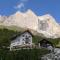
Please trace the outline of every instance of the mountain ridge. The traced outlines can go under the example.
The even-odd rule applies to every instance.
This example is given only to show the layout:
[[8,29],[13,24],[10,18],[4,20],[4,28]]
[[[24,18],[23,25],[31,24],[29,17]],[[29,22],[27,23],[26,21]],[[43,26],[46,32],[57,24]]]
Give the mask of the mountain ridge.
[[33,11],[29,10],[28,11],[23,13],[18,11],[12,15],[8,16],[0,16],[0,25],[7,26],[14,26],[21,27],[26,29],[30,29],[38,32],[39,33],[43,34],[45,37],[50,38],[56,38],[60,37],[60,26],[50,14],[48,14],[41,16],[37,16]]

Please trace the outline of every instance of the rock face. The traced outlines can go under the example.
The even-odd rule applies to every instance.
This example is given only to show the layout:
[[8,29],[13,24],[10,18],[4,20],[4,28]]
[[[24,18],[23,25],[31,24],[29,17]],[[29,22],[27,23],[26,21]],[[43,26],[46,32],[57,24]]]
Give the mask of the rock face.
[[28,12],[23,13],[18,11],[14,14],[9,16],[1,16],[0,14],[0,25],[9,26],[15,26],[24,28],[29,29],[31,29],[38,32],[39,33],[43,34],[45,37],[50,38],[56,38],[60,37],[60,26],[51,15],[47,14],[42,16],[38,16],[33,12],[30,10],[26,11]]
[[41,57],[41,60],[60,60],[60,48],[54,48],[54,52],[52,52]]
[[60,26],[59,25],[51,15],[47,14],[47,15],[40,16],[38,17],[39,19],[39,25],[40,29],[39,27],[40,31],[42,31],[47,35],[45,36],[51,35],[49,37],[53,38],[54,37],[55,38],[60,37]]

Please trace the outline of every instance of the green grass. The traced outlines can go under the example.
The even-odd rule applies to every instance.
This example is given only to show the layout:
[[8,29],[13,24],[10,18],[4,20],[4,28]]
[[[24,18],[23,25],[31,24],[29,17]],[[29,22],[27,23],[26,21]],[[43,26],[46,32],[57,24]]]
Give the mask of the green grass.
[[[50,52],[46,49],[24,49],[16,51],[9,51],[5,49],[1,49],[3,50],[0,50],[0,60],[1,60],[2,57],[2,60],[18,60],[16,59],[21,60],[40,60],[41,56],[45,55],[46,54]],[[43,52],[43,53],[42,54],[42,52]]]
[[[19,34],[21,31],[19,32],[12,30],[8,30],[10,29],[2,28],[4,29],[0,29],[0,46],[6,46],[4,45],[8,46],[10,44],[11,40],[11,38],[15,35]],[[57,46],[59,44],[60,40],[60,38],[54,39],[49,39],[45,38],[49,41],[52,42],[54,46]],[[33,43],[37,43],[35,44],[39,43],[37,42],[43,39],[43,37],[35,35],[33,37]]]
[[[45,55],[46,54],[50,52],[46,49],[28,49],[30,50],[26,49],[25,50],[21,49],[23,50],[13,51],[9,51],[6,47],[10,45],[11,39],[14,35],[18,34],[19,32],[13,30],[9,30],[4,28],[2,29],[0,29],[0,60],[2,59],[3,60],[18,60],[16,59],[21,60],[40,60],[41,56]],[[49,39],[45,38],[48,40],[53,43],[54,47],[55,45],[55,48],[60,41],[60,38],[54,39]],[[39,36],[35,35],[34,37],[33,35],[33,41],[36,45],[38,42],[39,41],[43,39],[43,38]],[[5,48],[2,47],[5,46]]]
[[10,44],[11,40],[12,37],[16,34],[18,34],[18,32],[12,30],[4,29],[0,29],[0,47],[4,46],[8,46]]
[[57,45],[59,44],[60,40],[60,38],[57,38],[53,39],[47,39],[51,42],[52,42],[55,47],[59,47]]

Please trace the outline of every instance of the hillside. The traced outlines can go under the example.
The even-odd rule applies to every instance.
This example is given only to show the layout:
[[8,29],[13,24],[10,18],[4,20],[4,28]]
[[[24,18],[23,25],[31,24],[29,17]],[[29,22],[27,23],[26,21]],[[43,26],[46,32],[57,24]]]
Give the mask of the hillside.
[[17,32],[12,30],[10,30],[3,28],[5,29],[0,29],[0,48],[4,46],[9,46],[11,41],[12,35],[13,37],[16,33],[17,35]]
[[[4,46],[6,47],[10,45],[11,39],[18,34],[22,33],[22,31],[18,32],[18,31],[11,30],[9,29],[4,28],[0,29],[0,48]],[[42,37],[35,35],[33,37],[33,42],[36,43],[42,38]]]
[[[6,47],[10,45],[11,39],[12,37],[22,32],[18,32],[13,30],[9,30],[5,28],[4,29],[0,29],[0,48],[3,48],[4,45]],[[41,40],[44,39],[43,37],[37,35],[33,35],[33,41],[35,44],[39,43],[37,42]],[[48,40],[52,42],[55,46],[60,42],[60,38],[56,39],[52,39],[48,38],[49,39],[46,38]]]
[[[12,30],[9,29],[9,30],[5,28],[1,29],[0,30],[0,59],[1,59],[5,60],[3,59],[8,60],[17,60],[18,57],[18,60],[22,59],[23,60],[30,60],[28,59],[32,60],[36,60],[42,58],[40,57],[46,54],[50,52],[48,50],[43,48],[41,49],[35,49],[37,48],[31,49],[23,49],[16,51],[11,51],[8,49],[6,48],[9,47],[11,40],[12,37],[22,32],[19,32]],[[43,39],[41,36],[34,35],[33,37],[33,41],[36,45],[38,42],[39,41]],[[55,47],[56,47],[56,45],[60,42],[60,38],[56,39],[52,39],[48,38],[50,39],[45,38],[48,40],[52,42]],[[42,54],[42,52],[43,52],[43,53]]]

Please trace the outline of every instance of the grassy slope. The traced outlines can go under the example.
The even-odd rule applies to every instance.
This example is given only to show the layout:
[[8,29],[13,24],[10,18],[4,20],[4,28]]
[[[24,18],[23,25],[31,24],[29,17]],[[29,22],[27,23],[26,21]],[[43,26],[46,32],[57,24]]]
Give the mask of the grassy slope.
[[6,46],[4,45],[8,46],[11,40],[12,36],[15,36],[13,35],[17,34],[17,32],[12,30],[4,29],[0,29],[0,46]]
[[[0,29],[0,60],[2,57],[2,60],[18,60],[16,59],[21,60],[19,59],[24,60],[40,60],[41,56],[46,54],[50,52],[49,51],[45,49],[31,49],[33,50],[29,49],[25,50],[14,51],[10,51],[5,48],[2,48],[2,46],[9,46],[10,44],[10,43],[12,36],[13,36],[19,33],[19,32],[14,31],[12,30],[4,29]],[[36,36],[33,36],[33,42],[36,43],[44,38],[41,37],[39,36],[34,35]],[[60,39],[46,39],[52,42],[55,46],[58,44],[59,40]],[[42,52],[43,52],[43,53],[42,54]]]
[[[49,51],[45,49],[24,49],[15,51],[11,51],[4,49],[0,49],[0,60],[37,60],[41,60],[41,56],[45,55],[45,54],[49,53]],[[43,52],[43,53],[42,54],[42,52]],[[1,59],[1,58],[2,58],[3,59]]]
[[[12,37],[13,36],[16,34],[18,34],[20,32],[24,31],[24,29],[16,27],[16,26],[7,27],[5,26],[0,26],[0,46],[6,44],[7,46],[9,42],[10,43],[11,40],[10,40]],[[34,35],[33,38],[33,42],[36,43],[44,38],[37,35]],[[58,44],[60,40],[60,38],[56,39],[46,39],[52,42],[55,46],[58,45]],[[6,28],[7,28],[7,29],[6,30]],[[7,42],[8,42],[8,43],[7,44]],[[60,44],[59,43],[59,45],[60,45]]]
[[[31,49],[33,50],[29,49],[25,50],[13,51],[12,52],[8,50],[5,48],[2,47],[5,46],[6,47],[10,45],[11,40],[12,36],[13,36],[19,33],[19,32],[14,31],[12,30],[4,29],[0,29],[0,60],[2,57],[2,60],[18,60],[16,59],[21,60],[19,59],[26,60],[37,60],[39,56],[39,60],[41,56],[45,54],[49,53],[49,51],[45,49]],[[34,36],[33,37],[33,42],[37,43],[38,41],[39,39],[40,41],[40,37]],[[42,52],[44,53],[41,53]],[[37,55],[37,56],[36,57],[36,55]]]

